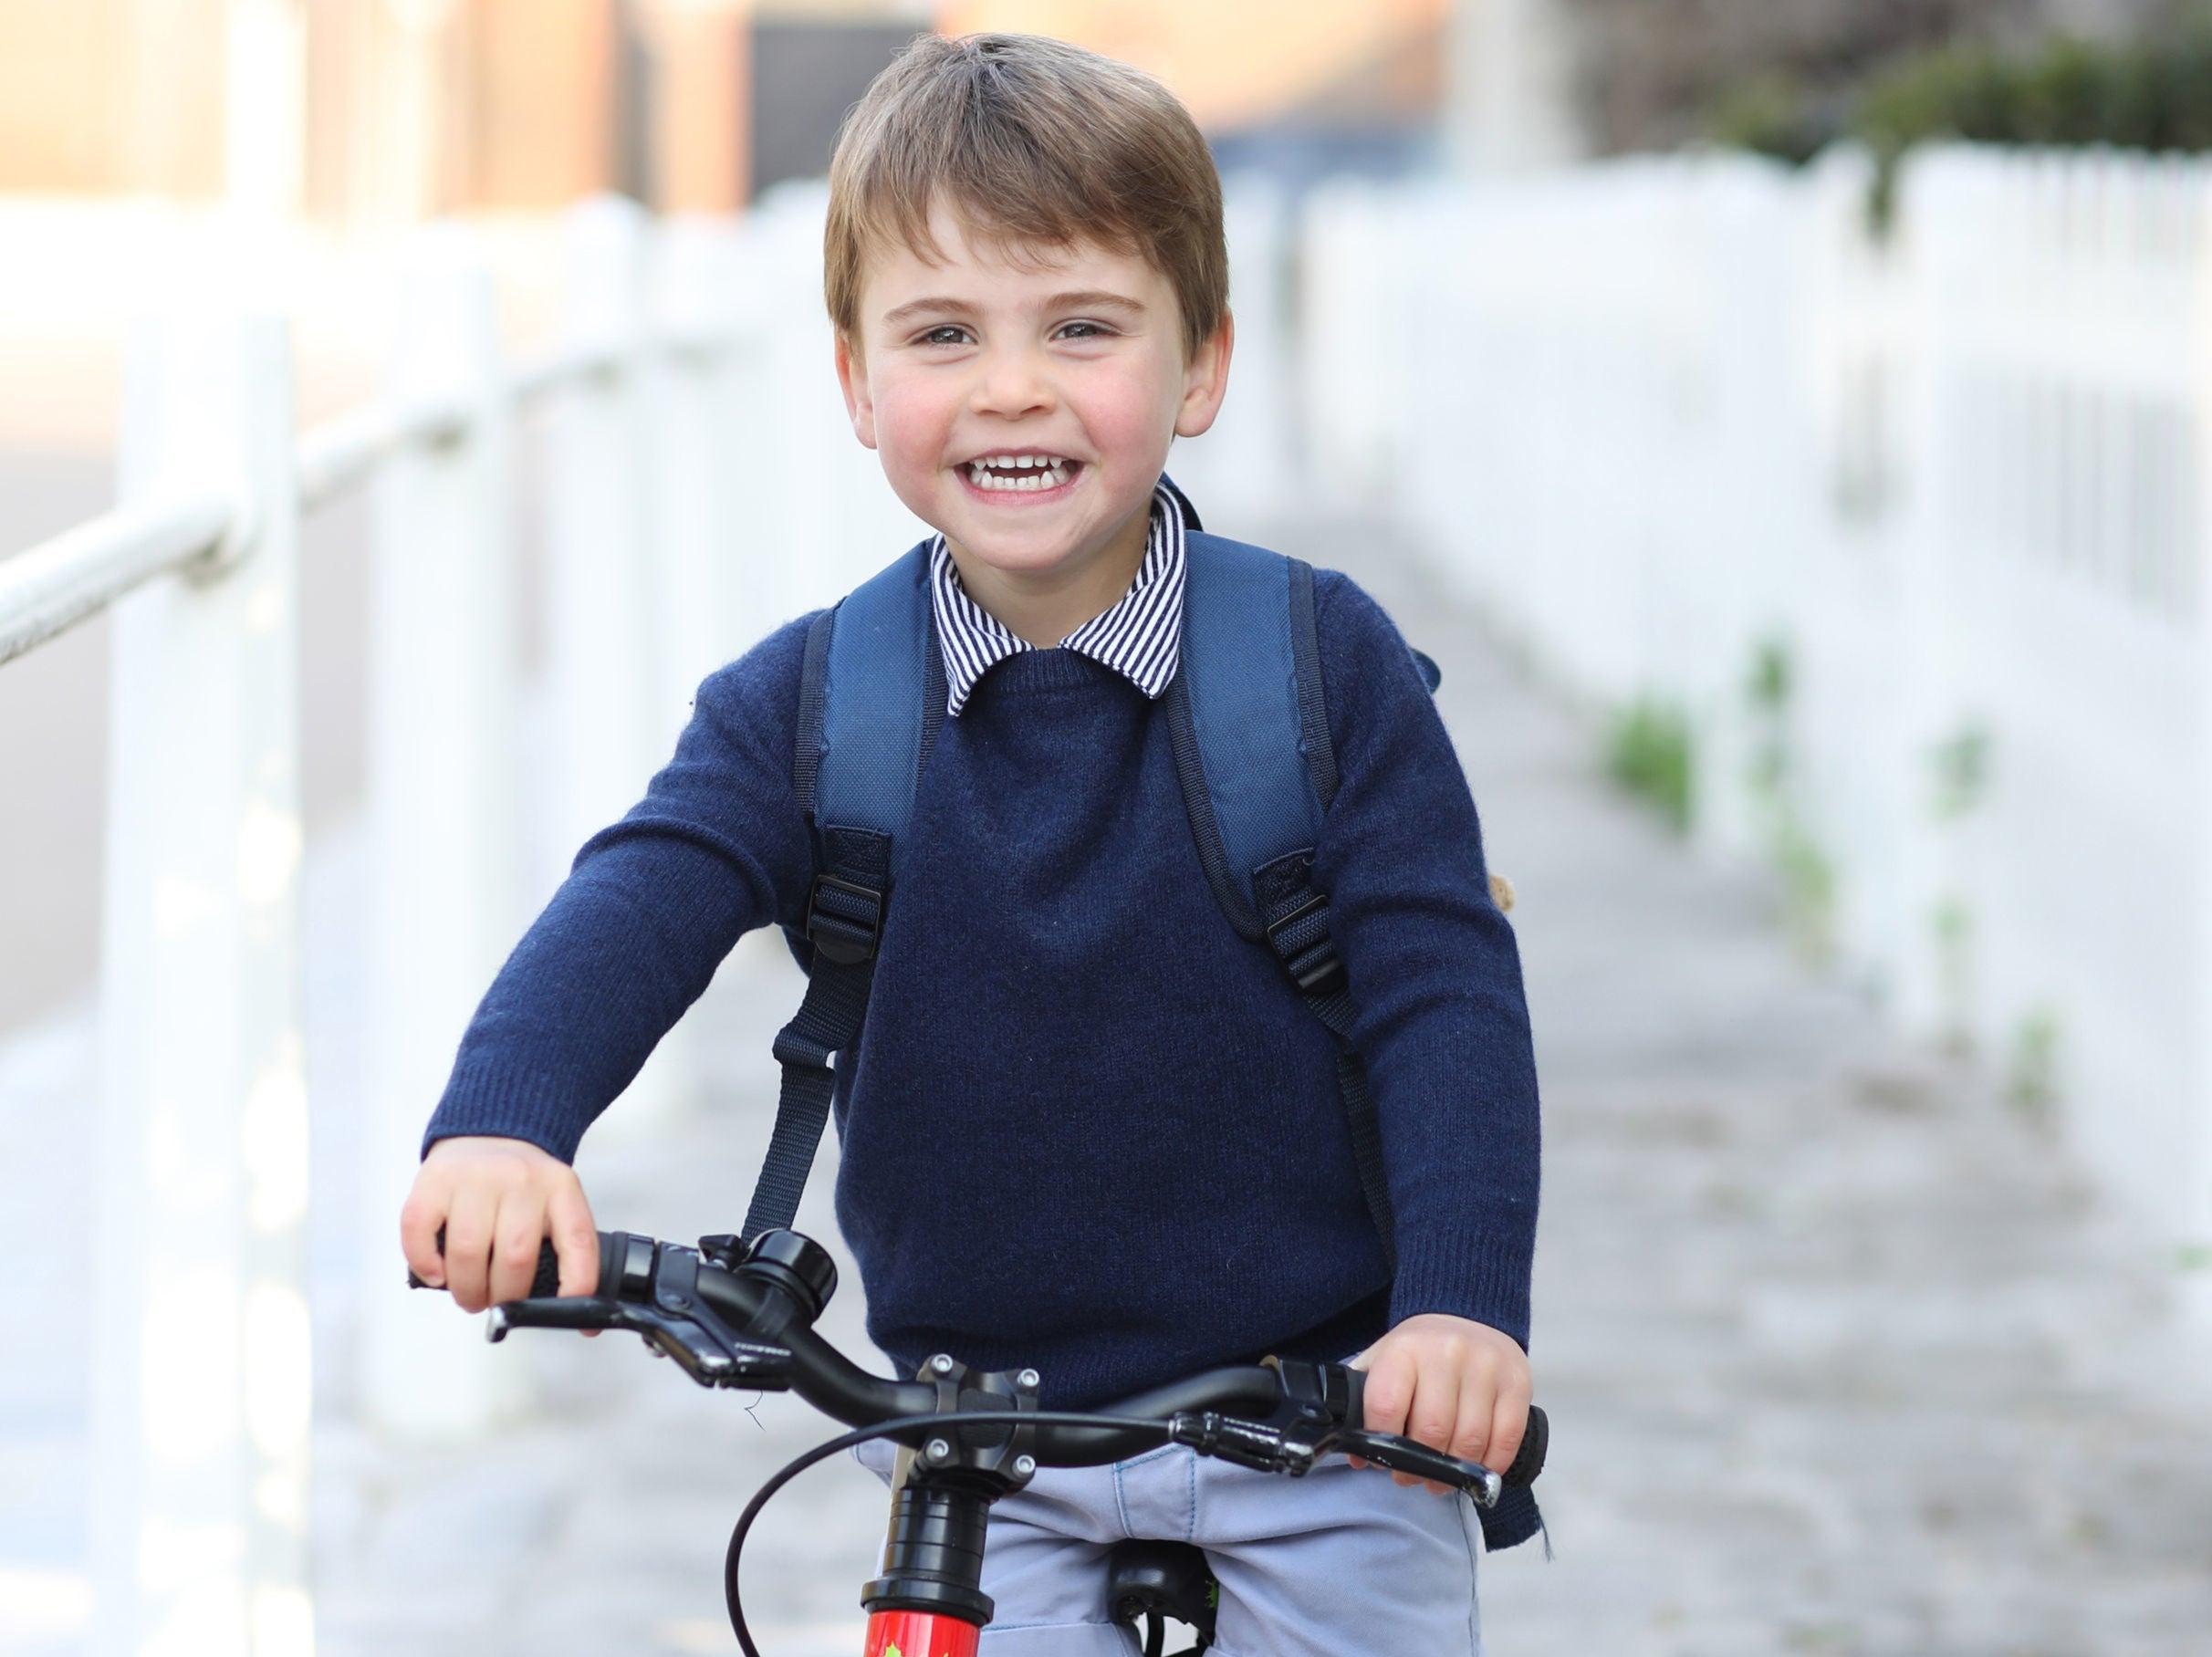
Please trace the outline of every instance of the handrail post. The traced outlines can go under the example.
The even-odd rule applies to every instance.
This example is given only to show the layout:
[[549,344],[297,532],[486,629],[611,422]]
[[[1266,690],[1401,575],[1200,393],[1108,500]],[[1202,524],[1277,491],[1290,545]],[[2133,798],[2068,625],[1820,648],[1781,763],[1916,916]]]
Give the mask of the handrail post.
[[2212,180],[2198,184],[2187,210],[2191,267],[2193,382],[2190,406],[2195,448],[2185,463],[2192,471],[2196,506],[2177,554],[2182,565],[2174,575],[2194,614],[2190,651],[2195,674],[2196,734],[2193,761],[2195,925],[2191,1109],[2186,1115],[2193,1139],[2186,1150],[2186,1183],[2182,1215],[2185,1258],[2192,1266],[2183,1274],[2182,1297],[2196,1328],[2212,1329]]
[[441,224],[421,235],[403,278],[400,329],[384,393],[401,406],[450,406],[460,422],[443,440],[403,445],[381,467],[373,496],[368,755],[371,878],[367,1112],[361,1153],[366,1253],[358,1369],[365,1413],[382,1429],[415,1438],[459,1435],[477,1429],[521,1402],[519,1366],[496,1362],[475,1321],[459,1315],[446,1297],[408,1293],[396,1246],[398,1212],[416,1170],[423,1128],[440,1094],[467,1020],[520,930],[516,739],[518,672],[511,496],[511,421],[491,276],[467,230]]
[[663,381],[665,419],[655,458],[665,581],[656,595],[666,647],[659,687],[659,703],[680,721],[701,678],[753,641],[753,635],[731,632],[739,610],[736,593],[752,574],[746,554],[760,550],[744,515],[741,474],[757,463],[741,445],[745,362],[739,313],[744,272],[736,227],[726,220],[694,216],[670,220],[659,234],[655,307],[671,346]]
[[[563,333],[568,349],[609,359],[560,398],[553,422],[548,537],[548,670],[558,755],[555,834],[564,860],[635,802],[672,751],[683,718],[662,693],[667,649],[661,622],[671,608],[652,479],[658,370],[652,360],[645,307],[649,217],[636,203],[610,195],[579,204],[568,216]],[[689,1091],[694,1072],[681,1032],[671,1032],[600,1127],[600,1139],[619,1139],[666,1118]]]
[[235,484],[241,505],[223,562],[156,579],[115,607],[101,1009],[105,1070],[93,1388],[93,1570],[97,1651],[310,1657],[314,1633],[306,1575],[311,1361],[304,1263],[308,1133],[299,995],[298,891],[302,833],[297,779],[297,543],[289,345],[280,318],[229,316],[141,324],[130,355],[118,489],[126,503],[220,479]]
[[1217,522],[1230,534],[1255,534],[1282,521],[1289,464],[1290,389],[1285,370],[1288,324],[1285,287],[1291,222],[1282,190],[1262,175],[1233,174],[1223,182],[1225,227],[1230,259],[1235,332],[1232,395],[1215,428],[1199,439],[1177,440],[1168,457],[1167,470],[1190,494],[1210,526]]
[[1902,250],[1908,293],[1898,360],[1910,366],[1904,400],[1904,452],[1912,461],[1902,489],[1898,620],[1894,672],[1898,682],[1900,756],[1899,842],[1894,880],[1900,943],[1892,1006],[1909,1032],[1956,1041],[1971,1038],[1975,1023],[1974,918],[1967,901],[1957,809],[1944,803],[1943,774],[1946,745],[1962,740],[1955,532],[1956,478],[1953,426],[1945,417],[1957,392],[1961,260],[1971,258],[1976,241],[1952,221],[1976,205],[1953,154],[1938,151],[1909,161],[1898,180],[1893,245]]

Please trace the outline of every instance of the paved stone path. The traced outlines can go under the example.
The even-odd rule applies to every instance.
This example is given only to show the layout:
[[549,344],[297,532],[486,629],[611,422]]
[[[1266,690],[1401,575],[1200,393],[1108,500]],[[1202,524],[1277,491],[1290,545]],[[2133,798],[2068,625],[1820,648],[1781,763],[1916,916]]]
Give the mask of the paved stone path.
[[[1865,1000],[1790,961],[1759,878],[1708,869],[1597,778],[1591,730],[1522,679],[1460,610],[1393,560],[1349,561],[1447,671],[1442,700],[1483,809],[1493,865],[1513,876],[1547,1099],[1547,1181],[1537,1287],[1538,1387],[1558,1426],[1545,1491],[1556,1559],[1527,1547],[1485,1563],[1485,1627],[1496,1657],[1696,1657],[1803,1652],[1917,1657],[2182,1657],[2212,1650],[2212,1353],[2173,1317],[2170,1265],[2085,1189],[2057,1146],[1970,1068],[1897,1042]],[[318,1236],[318,1570],[326,1657],[730,1652],[718,1580],[725,1528],[758,1481],[826,1428],[793,1401],[704,1394],[624,1340],[514,1339],[501,1356],[531,1370],[542,1405],[533,1422],[463,1449],[396,1449],[350,1424],[344,1302],[364,1263],[354,1233],[329,1218]],[[580,1163],[603,1225],[683,1236],[736,1224],[767,1130],[769,1034],[797,998],[797,975],[772,948],[745,949],[702,1008],[706,1060],[721,1098],[656,1144],[590,1143]],[[71,1652],[82,1605],[67,1592],[72,1534],[81,1536],[81,1418],[71,1412],[82,1332],[67,1267],[44,1278],[53,1347],[0,1343],[0,1651]],[[777,1657],[850,1657],[882,1516],[880,1487],[858,1468],[833,1463],[781,1497],[747,1558],[766,1650]],[[312,989],[321,1213],[343,1214],[352,851],[329,841],[310,889]],[[25,1189],[27,1172],[85,1163],[87,1138],[51,1114],[82,1089],[89,1053],[80,1026],[62,1025],[0,1067],[0,1200],[60,1222],[63,1199]],[[828,1322],[836,1339],[860,1341],[858,1287],[848,1287]],[[801,1223],[828,1236],[826,1161]]]
[[1840,1653],[1960,1657],[2212,1652],[2212,1350],[2175,1324],[2171,1264],[2092,1197],[2057,1149],[1975,1071],[1898,1042],[1865,999],[1801,971],[1782,943],[1771,889],[1750,873],[1712,871],[1595,779],[1597,739],[1395,566],[1362,573],[1447,668],[1443,702],[1484,815],[1492,863],[1513,876],[1546,1103],[1546,1184],[1536,1284],[1537,1389],[1559,1424],[1545,1489],[1556,1560],[1526,1548],[1489,1561],[1484,1587],[1487,1643],[1499,1657]]

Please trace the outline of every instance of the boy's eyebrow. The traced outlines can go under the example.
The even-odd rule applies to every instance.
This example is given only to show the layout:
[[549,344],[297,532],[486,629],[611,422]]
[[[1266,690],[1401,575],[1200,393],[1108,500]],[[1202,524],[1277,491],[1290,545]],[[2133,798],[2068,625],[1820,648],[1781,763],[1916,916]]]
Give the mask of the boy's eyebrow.
[[1047,302],[1046,308],[1054,310],[1078,308],[1113,308],[1131,313],[1142,313],[1145,307],[1142,301],[1134,297],[1107,290],[1093,289],[1055,295]]
[[[1145,307],[1142,300],[1109,290],[1089,289],[1053,295],[1040,307],[1049,310],[1113,308],[1130,314],[1142,314]],[[949,297],[923,297],[901,305],[883,314],[882,324],[892,328],[923,315],[973,316],[977,308],[967,301]]]
[[882,319],[884,325],[894,327],[910,318],[925,314],[973,315],[975,307],[965,301],[947,297],[928,297],[907,302],[884,314]]

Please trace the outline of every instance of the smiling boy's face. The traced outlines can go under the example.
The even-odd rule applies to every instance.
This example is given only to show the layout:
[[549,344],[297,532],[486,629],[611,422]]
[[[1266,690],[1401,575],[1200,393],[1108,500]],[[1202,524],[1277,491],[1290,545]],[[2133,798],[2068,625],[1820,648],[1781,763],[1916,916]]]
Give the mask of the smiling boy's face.
[[944,535],[964,578],[989,608],[988,591],[1060,591],[1090,586],[1117,599],[1142,559],[1150,499],[1174,435],[1197,436],[1210,426],[1222,400],[1232,339],[1227,321],[1186,361],[1175,291],[1166,276],[1139,255],[1093,245],[1008,252],[971,239],[957,216],[940,203],[929,223],[943,258],[933,263],[903,245],[879,253],[866,269],[855,339],[839,339],[836,361],[857,436],[878,452],[891,485],[911,511]]

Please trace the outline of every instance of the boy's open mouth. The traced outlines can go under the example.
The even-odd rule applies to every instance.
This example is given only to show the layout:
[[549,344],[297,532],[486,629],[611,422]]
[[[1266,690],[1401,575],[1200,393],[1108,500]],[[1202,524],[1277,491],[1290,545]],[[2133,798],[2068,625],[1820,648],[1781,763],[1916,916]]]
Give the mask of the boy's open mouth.
[[981,491],[1027,493],[1055,489],[1068,484],[1080,469],[1081,463],[1050,453],[1014,453],[978,457],[965,464],[961,468],[972,486]]

